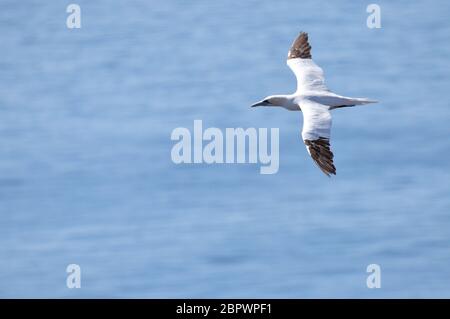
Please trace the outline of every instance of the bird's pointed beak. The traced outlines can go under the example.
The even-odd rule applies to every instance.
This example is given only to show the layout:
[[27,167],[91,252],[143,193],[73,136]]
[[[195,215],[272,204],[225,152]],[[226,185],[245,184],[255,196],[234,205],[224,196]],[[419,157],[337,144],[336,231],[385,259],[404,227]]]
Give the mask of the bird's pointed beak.
[[262,101],[260,101],[252,105],[251,106],[251,107],[255,107],[262,106],[270,105],[271,104],[264,100]]

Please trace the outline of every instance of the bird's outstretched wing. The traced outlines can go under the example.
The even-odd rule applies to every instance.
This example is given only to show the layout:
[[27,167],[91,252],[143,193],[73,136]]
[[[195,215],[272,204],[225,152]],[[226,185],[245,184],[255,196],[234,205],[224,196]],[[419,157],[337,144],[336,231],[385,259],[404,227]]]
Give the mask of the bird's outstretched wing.
[[301,32],[295,40],[291,46],[291,47],[288,53],[288,59],[293,59],[297,58],[306,59],[312,59],[311,52],[311,47],[308,41],[308,34],[304,32]]
[[322,69],[313,62],[311,54],[311,47],[308,41],[308,34],[304,32],[301,32],[292,45],[288,53],[287,63],[288,65],[294,73],[297,79],[297,92],[318,91],[329,91],[325,84],[324,74]]
[[330,134],[332,121],[330,112],[328,106],[324,105],[306,99],[300,101],[300,107],[303,113],[303,124],[302,137],[308,152],[314,161],[322,171],[328,176],[332,174],[336,175],[336,169],[333,162],[333,158],[334,156],[330,148]]

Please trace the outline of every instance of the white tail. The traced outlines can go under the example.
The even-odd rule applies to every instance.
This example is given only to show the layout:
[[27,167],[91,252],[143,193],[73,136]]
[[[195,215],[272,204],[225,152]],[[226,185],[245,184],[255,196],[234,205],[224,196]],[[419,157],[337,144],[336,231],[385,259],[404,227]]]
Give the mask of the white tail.
[[351,98],[350,101],[352,104],[357,105],[362,105],[372,103],[378,103],[378,101],[377,100],[373,100],[366,98]]

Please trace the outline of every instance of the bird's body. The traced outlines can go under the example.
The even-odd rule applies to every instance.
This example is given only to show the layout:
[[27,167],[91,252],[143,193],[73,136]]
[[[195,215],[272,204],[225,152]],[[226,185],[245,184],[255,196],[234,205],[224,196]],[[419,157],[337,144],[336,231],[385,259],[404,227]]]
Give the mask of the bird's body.
[[287,95],[272,95],[252,106],[278,106],[293,111],[302,111],[304,119],[302,137],[309,153],[320,169],[327,175],[336,174],[336,169],[333,162],[333,154],[331,151],[329,142],[331,126],[331,115],[330,111],[337,108],[347,107],[378,102],[364,98],[355,98],[338,95],[330,91],[325,84],[324,75],[323,70],[312,60],[310,52],[311,48],[308,42],[308,35],[302,31],[296,39],[288,53],[287,65],[291,68],[297,79],[297,89],[295,93]]

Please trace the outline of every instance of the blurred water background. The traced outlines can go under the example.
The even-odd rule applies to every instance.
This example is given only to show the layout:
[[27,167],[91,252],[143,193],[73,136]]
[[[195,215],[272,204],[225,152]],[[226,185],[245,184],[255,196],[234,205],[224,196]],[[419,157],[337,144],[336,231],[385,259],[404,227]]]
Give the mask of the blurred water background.
[[[369,29],[366,25],[368,1],[173,1],[76,1],[81,7],[82,29],[66,28],[67,1],[26,1],[0,0],[0,297],[287,297],[450,297],[450,107],[449,103],[450,9],[449,1],[376,1],[381,7],[382,29]],[[287,49],[300,30],[309,32],[313,58],[325,71],[329,88],[340,94],[378,99],[380,104],[334,111],[332,143],[338,175],[328,180],[313,164],[300,140],[301,114],[278,109],[251,109],[249,105],[269,94],[294,92],[295,78],[285,64]],[[277,175],[259,175],[259,165],[175,165],[171,160],[171,131],[178,126],[192,129],[194,119],[202,119],[204,127],[280,127],[280,168]],[[66,265],[78,263],[82,270],[82,289],[66,288]],[[382,289],[366,288],[366,267],[373,262],[382,268]]]

